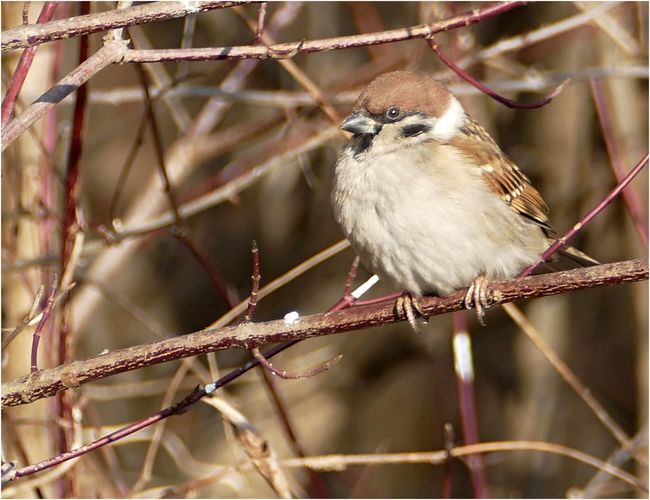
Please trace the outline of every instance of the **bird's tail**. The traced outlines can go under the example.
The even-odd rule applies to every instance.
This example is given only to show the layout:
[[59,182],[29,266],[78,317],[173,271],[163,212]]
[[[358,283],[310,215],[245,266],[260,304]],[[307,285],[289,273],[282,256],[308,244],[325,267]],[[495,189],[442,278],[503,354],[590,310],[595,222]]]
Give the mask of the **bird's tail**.
[[579,267],[587,267],[601,264],[600,262],[594,259],[585,253],[573,247],[565,247],[554,254],[548,261],[538,267],[540,273],[551,271],[554,272],[567,270]]

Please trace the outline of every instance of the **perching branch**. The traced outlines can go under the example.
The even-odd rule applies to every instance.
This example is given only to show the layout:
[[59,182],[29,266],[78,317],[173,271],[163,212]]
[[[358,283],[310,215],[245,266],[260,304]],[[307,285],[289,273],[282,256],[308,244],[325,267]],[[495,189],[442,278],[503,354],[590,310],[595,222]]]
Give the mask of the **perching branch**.
[[[393,301],[389,301],[366,306],[354,307],[348,310],[304,316],[294,323],[277,320],[260,323],[248,323],[221,329],[209,329],[145,345],[134,346],[39,372],[2,384],[2,407],[20,405],[54,395],[68,388],[76,388],[85,383],[136,369],[207,352],[235,348],[252,349],[260,345],[277,342],[294,341],[366,328],[404,320],[403,313],[395,314]],[[517,279],[493,284],[495,305],[516,300],[566,293],[570,291],[644,280],[648,280],[648,264],[646,260],[634,260]],[[443,298],[429,297],[418,301],[423,311],[430,316],[461,310],[463,306],[464,290]]]

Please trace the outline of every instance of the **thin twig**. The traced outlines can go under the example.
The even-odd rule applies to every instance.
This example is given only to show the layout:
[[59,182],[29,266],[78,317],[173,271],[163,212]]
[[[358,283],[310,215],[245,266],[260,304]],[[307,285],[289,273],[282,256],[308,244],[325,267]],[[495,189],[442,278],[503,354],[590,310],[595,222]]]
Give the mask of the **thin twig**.
[[[63,204],[63,215],[61,223],[61,252],[60,267],[61,279],[60,288],[65,289],[71,283],[78,263],[78,255],[84,238],[79,213],[79,187],[81,167],[81,157],[84,145],[84,124],[86,120],[87,105],[87,87],[83,82],[76,90],[72,121],[72,126],[64,181]],[[53,431],[55,447],[58,453],[64,453],[75,446],[75,406],[73,392],[56,394],[56,418],[65,425],[56,426]],[[66,294],[63,299],[62,309],[57,326],[57,347],[56,362],[60,365],[65,364],[71,357],[72,339],[70,295]],[[73,473],[57,479],[57,490],[62,497],[69,497],[74,490]],[[78,61],[78,69],[89,61],[89,36],[83,35],[79,41]],[[90,2],[80,2],[78,10],[87,15],[90,11]],[[32,350],[32,371],[37,374],[35,362],[37,353]],[[22,118],[34,104],[17,119]]]
[[[623,160],[619,143],[616,139],[613,128],[614,124],[599,80],[591,77],[590,85],[599,121],[605,141],[606,147],[610,162],[610,165],[616,178],[617,182],[621,182],[625,176],[625,172],[623,166]],[[643,210],[641,201],[636,191],[630,188],[622,191],[623,199],[640,237],[645,250],[648,251],[648,224],[644,216],[645,210]]]
[[454,430],[452,424],[448,422],[444,423],[443,439],[446,455],[446,460],[444,461],[443,470],[442,489],[441,498],[451,498],[453,482],[451,466],[452,462],[452,452],[455,445],[455,441]]
[[[580,498],[602,498],[606,496],[602,491],[610,479],[606,471],[600,470],[598,472],[576,496]],[[624,448],[619,448],[608,457],[607,463],[617,467],[629,459],[631,454]],[[648,428],[646,423],[633,439],[632,443],[635,449],[643,449],[647,447],[648,439]]]
[[[287,108],[313,106],[315,102],[313,97],[305,91],[277,90],[231,90],[221,87],[188,84],[180,86],[162,88],[154,87],[149,89],[152,97],[157,98],[164,92],[166,96],[199,98],[210,97],[217,97],[228,101],[256,106]],[[565,80],[582,81],[594,78],[615,78],[648,79],[650,73],[647,66],[630,64],[618,64],[596,67],[582,68],[569,71],[546,71],[542,73],[525,75],[519,78],[507,79],[498,79],[484,82],[493,89],[505,92],[541,92]],[[113,106],[140,102],[143,98],[143,92],[140,86],[124,86],[91,91],[89,95],[89,102],[95,105]],[[331,102],[336,105],[350,105],[357,99],[361,89],[339,91],[333,94],[328,94]],[[459,96],[472,96],[482,93],[478,88],[466,83],[452,83],[447,86],[453,94]],[[442,78],[441,72],[435,72],[434,76]]]
[[43,284],[41,284],[38,289],[32,303],[30,310],[21,323],[16,326],[11,333],[2,339],[2,350],[4,350],[13,340],[19,334],[34,320],[37,315],[37,310],[40,305],[44,292],[45,288]]
[[[138,130],[135,135],[134,141],[129,150],[119,173],[115,188],[112,195],[109,207],[109,214],[108,219],[114,232],[117,231],[115,227],[117,208],[127,180],[139,149],[142,146],[147,124],[147,111],[145,110],[139,122]],[[110,235],[113,233],[106,232],[102,233],[107,236],[111,243]]]
[[[257,347],[251,351],[253,355],[260,363],[262,378],[267,390],[270,395],[280,421],[287,436],[290,444],[299,456],[304,457],[305,455],[304,449],[298,440],[297,433],[291,420],[286,406],[273,379],[269,374],[277,374],[278,370],[269,363]],[[260,269],[260,257],[257,243],[254,239],[252,242],[252,259],[251,292],[248,301],[248,307],[243,322],[251,322],[257,305],[260,289],[261,276]],[[311,471],[309,476],[313,491],[319,493],[319,497],[325,497],[326,489],[321,479],[315,472]]]
[[[292,421],[285,402],[282,398],[276,385],[276,381],[267,369],[261,366],[260,372],[267,386],[268,391],[274,404],[275,409],[290,446],[298,456],[303,458],[307,456],[304,446],[301,443],[294,425]],[[313,498],[330,498],[331,496],[321,476],[315,471],[309,470],[308,473],[311,490],[309,496]]]
[[345,297],[350,296],[355,277],[357,273],[358,267],[360,263],[360,259],[356,254],[347,276],[342,296]]
[[38,45],[43,43],[136,25],[177,18],[192,14],[239,5],[248,2],[224,1],[202,1],[200,2],[158,2],[140,5],[126,9],[118,9],[49,22],[42,25],[29,25],[5,30],[2,34],[2,51]]
[[34,102],[22,113],[1,129],[2,152],[18,137],[38,119],[42,117],[45,113],[82,85],[89,79],[103,69],[113,63],[118,62],[126,49],[124,41],[111,41],[105,43],[100,49],[83,63],[78,66]]
[[[617,44],[621,49],[625,51],[627,55],[633,57],[638,56],[641,50],[636,40],[629,34],[625,28],[621,26],[616,18],[612,17],[610,13],[604,13],[593,18],[591,23],[597,26]],[[578,1],[573,2],[574,7],[583,12],[590,12],[589,5]]]
[[[27,48],[23,51],[9,83],[7,89],[5,96],[2,101],[1,116],[1,123],[4,128],[13,110],[16,100],[31,66],[37,47],[33,46]],[[52,19],[58,2],[54,1],[46,1],[38,18],[37,23],[44,23]],[[25,2],[25,8],[26,10],[30,2]]]
[[[197,15],[188,15],[184,17],[183,33],[181,41],[180,48],[190,48],[193,44],[193,40],[196,29],[196,25]],[[177,68],[175,82],[181,81],[187,77],[189,73],[189,64],[185,63],[180,63]]]
[[305,370],[300,372],[296,372],[279,369],[272,365],[264,356],[258,348],[255,348],[250,351],[259,363],[273,374],[283,379],[298,379],[311,378],[331,369],[339,363],[343,356],[342,354],[333,357],[321,365],[311,369]]
[[509,38],[499,40],[499,42],[470,54],[457,63],[458,66],[465,69],[478,62],[487,60],[506,53],[511,52],[525,48],[564,34],[588,23],[610,10],[622,4],[619,2],[603,2],[587,12],[574,15],[553,23],[545,25],[536,30],[528,31],[522,34]]
[[[226,184],[215,189],[179,206],[179,213],[181,217],[186,219],[224,202],[231,200],[234,196],[250,186],[262,176],[302,155],[319,147],[336,137],[339,133],[337,127],[330,127],[308,138],[299,145],[276,156],[254,167]],[[135,222],[116,235],[121,241],[126,238],[141,235],[173,225],[175,221],[175,217],[173,211],[167,211],[142,222]]]
[[569,80],[567,79],[561,83],[546,97],[538,101],[531,103],[520,103],[504,97],[498,94],[488,87],[474,78],[461,68],[443,53],[433,39],[427,39],[428,42],[433,51],[437,54],[441,61],[445,64],[463,79],[493,99],[501,103],[510,108],[527,109],[534,109],[544,106],[549,103],[560,94]]
[[189,49],[129,50],[124,54],[123,61],[128,63],[186,61],[197,61],[235,59],[281,59],[292,58],[300,54],[321,52],[382,44],[414,39],[431,37],[437,33],[475,24],[523,5],[523,1],[497,3],[481,9],[476,9],[454,17],[426,24],[381,32],[347,36],[318,40],[310,40],[275,44],[267,46],[247,46]]
[[[624,481],[647,495],[647,486],[637,478],[626,472],[581,451],[558,444],[540,441],[505,441],[501,442],[485,442],[477,444],[453,447],[451,454],[455,459],[479,453],[495,453],[521,451],[538,451],[567,457],[605,472]],[[401,453],[342,455],[327,455],[302,459],[295,458],[282,460],[281,465],[285,467],[305,467],[323,471],[340,471],[348,466],[363,465],[412,464],[418,463],[429,464],[442,464],[447,460],[448,450],[441,451]]]
[[[458,311],[453,314],[453,332],[452,343],[457,391],[464,441],[466,445],[479,444],[478,418],[475,400],[474,379],[474,371],[471,339],[467,327],[466,311]],[[471,477],[474,494],[476,498],[489,498],[489,492],[487,479],[482,459],[479,455],[470,455],[467,459],[467,464]]]
[[[251,351],[252,354],[259,363],[273,374],[283,379],[295,379],[310,378],[315,376],[334,367],[341,359],[343,355],[339,355],[329,360],[319,367],[301,372],[293,372],[276,368],[264,357],[259,348],[255,347]],[[257,304],[260,281],[261,282],[259,249],[255,240],[252,241],[252,256],[253,266],[251,291],[248,302],[248,307],[243,321],[247,323],[251,322]]]
[[[230,105],[231,104],[220,97],[212,97],[205,104],[196,117],[186,134],[190,137],[196,137],[206,134],[220,122]],[[231,91],[237,91],[241,89],[248,77],[258,65],[259,61],[253,60],[245,60],[239,62],[221,82],[219,87]],[[266,29],[267,33],[274,35],[293,21],[301,9],[303,3],[299,1],[286,2],[275,12]]]
[[50,294],[46,304],[42,312],[42,315],[33,335],[31,355],[31,373],[38,371],[38,365],[37,360],[38,352],[38,348],[42,331],[46,323],[50,316],[55,300],[58,282],[58,277],[55,272],[53,283],[52,281]]
[[514,304],[502,304],[503,309],[528,337],[563,379],[589,407],[596,416],[623,448],[629,451],[642,467],[648,467],[647,458],[641,452],[636,449],[631,440],[624,431],[608,413],[604,407],[596,400],[589,389],[582,384],[578,378],[552,348],[548,346],[536,328]]
[[259,250],[256,241],[252,240],[252,247],[251,251],[253,264],[253,271],[251,277],[252,283],[250,295],[248,301],[248,305],[246,313],[244,317],[244,322],[251,322],[257,303],[260,284],[261,279]]
[[29,9],[31,2],[29,1],[24,1],[23,3],[22,16],[22,24],[24,25],[28,25],[29,23]]
[[[302,262],[284,274],[269,283],[260,289],[258,293],[258,300],[261,300],[314,267],[328,259],[338,254],[350,246],[349,242],[345,239],[343,239]],[[248,300],[241,302],[216,321],[211,324],[208,328],[219,328],[229,324],[243,312],[247,310]]]
[[233,291],[229,286],[223,274],[217,266],[213,264],[206,254],[194,241],[187,232],[185,224],[179,231],[176,227],[172,229],[172,235],[179,239],[188,249],[206,273],[212,284],[228,307],[231,309],[238,303],[238,299]]
[[[185,132],[192,122],[192,118],[183,99],[170,93],[170,91],[183,81],[178,78],[172,78],[169,72],[170,67],[163,65],[159,65],[145,64],[144,67],[151,81],[154,82],[156,92],[151,94],[154,99],[161,97],[163,102],[175,125],[177,130],[181,133]],[[133,26],[129,28],[129,37],[134,47],[141,49],[148,49],[154,47],[148,37],[149,32],[144,30],[142,26]],[[180,72],[187,63],[181,63],[176,66]]]
[[267,7],[267,3],[268,2],[264,1],[259,4],[257,23],[257,27],[255,35],[255,44],[259,44],[263,43],[263,39],[265,19]]
[[[153,427],[153,434],[149,443],[141,471],[136,482],[132,487],[132,491],[140,491],[151,479],[152,471],[154,463],[163,435],[165,428],[166,420],[161,420]],[[191,359],[184,359],[180,366],[174,375],[167,388],[161,404],[161,410],[163,410],[171,405],[178,390],[193,362]]]
[[[341,121],[341,118],[338,113],[315,82],[293,61],[289,59],[280,59],[278,62],[294,79],[297,83],[305,89],[314,99],[317,104],[334,125],[338,127]],[[248,17],[242,9],[234,9],[243,18],[250,29],[255,33],[256,27],[254,21]],[[262,41],[267,47],[275,44],[275,41],[270,33],[261,33]],[[345,136],[345,132],[340,133]]]
[[565,246],[570,239],[587,224],[592,220],[618,196],[621,192],[648,163],[648,153],[646,153],[642,159],[634,166],[618,184],[604,199],[593,208],[577,223],[542,254],[538,262],[529,266],[518,275],[520,276],[526,276],[557,251]]
[[153,106],[153,102],[149,92],[149,87],[146,75],[142,67],[137,67],[136,71],[140,80],[145,96],[145,110],[148,117],[151,128],[155,153],[156,153],[157,165],[163,180],[164,190],[169,202],[175,221],[176,225],[180,231],[185,223],[179,212],[178,204],[174,190],[170,180],[165,162],[164,148],[162,142],[162,138]]

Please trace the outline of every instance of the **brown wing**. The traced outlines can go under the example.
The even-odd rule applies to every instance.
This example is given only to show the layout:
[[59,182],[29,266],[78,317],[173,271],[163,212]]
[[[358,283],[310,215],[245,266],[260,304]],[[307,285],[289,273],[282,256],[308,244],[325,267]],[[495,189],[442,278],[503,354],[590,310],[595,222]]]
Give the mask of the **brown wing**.
[[549,211],[548,207],[539,193],[532,185],[530,181],[519,169],[500,149],[482,126],[469,117],[466,123],[460,130],[460,134],[449,142],[463,150],[481,170],[482,174],[490,188],[506,203],[514,210],[522,216],[539,225],[550,238],[555,233],[549,223],[548,215]]

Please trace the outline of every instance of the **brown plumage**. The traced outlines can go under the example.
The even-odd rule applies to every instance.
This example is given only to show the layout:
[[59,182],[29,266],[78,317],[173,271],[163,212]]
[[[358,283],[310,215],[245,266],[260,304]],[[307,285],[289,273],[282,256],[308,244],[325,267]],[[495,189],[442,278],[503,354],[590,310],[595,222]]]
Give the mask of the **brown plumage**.
[[[489,302],[485,289],[489,281],[515,277],[528,265],[535,263],[553,241],[554,233],[549,223],[549,208],[530,181],[502,151],[484,128],[467,115],[460,103],[442,83],[423,73],[398,71],[379,76],[362,91],[342,128],[354,135],[337,160],[332,200],[335,217],[363,262],[383,279],[407,291],[411,298],[401,307],[415,328],[413,308],[419,295],[432,292],[442,296],[471,285],[465,297],[466,307],[476,306],[480,321]],[[562,251],[571,262],[553,263],[547,267],[586,265],[597,263],[581,252],[568,248]]]
[[375,115],[382,115],[390,106],[398,106],[404,113],[421,112],[437,118],[446,110],[441,104],[447,101],[448,91],[442,83],[427,74],[402,71],[397,71],[380,75],[364,89],[355,102],[353,110],[358,111],[363,110]]
[[526,175],[501,150],[484,128],[469,116],[465,125],[459,130],[459,134],[449,142],[461,149],[471,162],[481,166],[481,171],[490,188],[506,203],[516,212],[540,225],[548,237],[553,237],[555,233],[550,225],[548,216],[549,209],[539,192],[534,188]]

